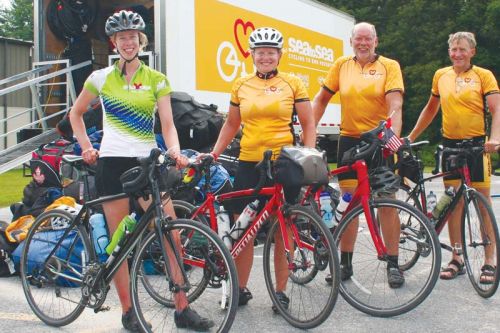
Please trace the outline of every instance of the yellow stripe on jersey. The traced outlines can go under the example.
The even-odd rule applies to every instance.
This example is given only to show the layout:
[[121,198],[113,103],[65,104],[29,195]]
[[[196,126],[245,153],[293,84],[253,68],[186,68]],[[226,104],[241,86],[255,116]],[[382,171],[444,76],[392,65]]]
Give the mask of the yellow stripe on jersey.
[[386,104],[385,95],[390,92],[395,91],[399,91],[404,92],[404,87],[402,73],[399,64],[395,61],[382,56],[377,55],[376,60],[362,67],[353,56],[346,56],[338,58],[331,67],[325,80],[323,87],[333,93],[340,92],[341,108],[341,135],[353,137],[359,137],[361,133],[372,129],[377,126],[380,120],[387,119],[388,113],[388,108]]
[[267,80],[259,78],[254,74],[238,79],[233,86],[231,98],[231,104],[239,107],[243,129],[243,134],[240,144],[240,160],[254,162],[262,160],[264,150],[272,149],[275,154],[279,153],[281,147],[293,144],[293,137],[291,127],[294,104],[298,102],[308,101],[309,97],[302,81],[296,76],[285,73],[278,73],[277,75]]
[[499,92],[498,84],[492,72],[483,68],[477,66],[473,66],[468,70],[457,75],[451,66],[440,69],[434,75],[432,86],[432,94],[440,98],[442,112],[443,126],[443,136],[450,139],[461,139],[481,136],[485,135],[485,108],[484,99],[486,95]]

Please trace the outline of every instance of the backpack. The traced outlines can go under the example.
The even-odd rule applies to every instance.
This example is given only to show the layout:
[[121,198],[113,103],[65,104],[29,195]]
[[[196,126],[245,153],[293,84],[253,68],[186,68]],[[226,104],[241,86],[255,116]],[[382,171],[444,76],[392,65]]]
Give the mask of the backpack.
[[[179,142],[182,149],[191,149],[200,150],[215,143],[224,122],[224,116],[217,112],[217,106],[213,104],[208,105],[199,103],[194,100],[192,96],[184,92],[172,92],[171,97],[171,101],[174,123],[178,133]],[[161,134],[161,125],[158,114],[155,115],[155,133]]]
[[[86,111],[83,115],[83,119],[86,129],[87,134],[89,135],[97,131],[102,130],[102,107],[99,99],[97,99],[90,104]],[[69,117],[69,111],[64,117],[64,118],[57,123],[56,128],[57,132],[65,139],[72,140],[73,136],[73,132]]]
[[63,195],[62,189],[59,186],[55,187],[47,187],[38,185],[35,181],[32,181],[24,187],[22,203],[15,203],[10,206],[10,209],[13,215],[13,220],[16,220],[22,216],[29,215],[37,216],[44,211],[46,207],[50,205],[53,201]]
[[42,145],[34,151],[32,153],[32,160],[41,160],[47,162],[58,173],[61,160],[61,156],[64,154],[73,154],[73,143],[67,140],[63,139],[59,139],[51,142],[47,144]]
[[[47,230],[37,232],[33,237],[30,244],[30,248],[27,257],[27,263],[26,274],[30,274],[34,269],[43,270],[45,260],[55,244],[66,230]],[[55,254],[60,258],[67,258],[70,250],[71,254],[68,259],[71,264],[75,268],[81,273],[82,261],[81,254],[84,250],[83,242],[76,230],[71,230],[63,241],[60,250]],[[25,243],[23,240],[12,253],[12,257],[16,268],[19,269],[20,262]],[[78,287],[77,283],[73,282],[66,278],[60,277],[56,279],[56,285],[64,287]],[[65,269],[62,273],[72,276],[78,275],[69,269]]]
[[29,162],[31,172],[32,180],[37,186],[42,187],[61,187],[61,182],[60,177],[58,172],[59,168],[56,170],[51,163],[45,160],[39,159],[31,159]]
[[9,224],[3,221],[0,221],[0,277],[7,277],[12,275],[16,273],[16,271],[12,257],[12,253],[17,246],[17,243],[11,242],[8,240],[5,231]]

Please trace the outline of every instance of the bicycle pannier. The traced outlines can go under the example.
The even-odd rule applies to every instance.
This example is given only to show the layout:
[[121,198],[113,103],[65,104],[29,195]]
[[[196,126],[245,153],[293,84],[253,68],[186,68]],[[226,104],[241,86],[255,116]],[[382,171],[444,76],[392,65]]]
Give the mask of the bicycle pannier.
[[327,163],[322,153],[313,148],[299,147],[289,146],[291,147],[283,147],[275,163],[274,171],[276,181],[286,186],[300,186],[316,184],[327,185],[329,180]]

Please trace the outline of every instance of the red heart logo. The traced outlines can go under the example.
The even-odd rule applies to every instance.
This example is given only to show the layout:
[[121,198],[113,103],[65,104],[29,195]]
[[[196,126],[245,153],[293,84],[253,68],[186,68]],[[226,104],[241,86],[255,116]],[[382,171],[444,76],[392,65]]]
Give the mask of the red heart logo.
[[374,75],[376,72],[376,70],[370,70],[369,73],[370,75]]
[[250,55],[250,51],[246,50],[244,50],[240,42],[238,34],[238,26],[241,25],[243,29],[243,35],[246,36],[248,28],[252,28],[252,31],[255,30],[253,23],[249,21],[245,23],[242,19],[237,19],[234,24],[234,34],[236,42],[237,45],[242,55],[246,58]]

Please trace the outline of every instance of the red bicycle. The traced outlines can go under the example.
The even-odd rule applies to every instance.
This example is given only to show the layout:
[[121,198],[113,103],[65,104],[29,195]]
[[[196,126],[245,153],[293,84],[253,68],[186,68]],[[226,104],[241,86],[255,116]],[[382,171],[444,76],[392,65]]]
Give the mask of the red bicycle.
[[[396,316],[411,310],[420,304],[431,292],[438,278],[441,255],[438,238],[427,217],[420,211],[408,204],[392,197],[398,188],[398,181],[394,182],[392,177],[398,177],[384,167],[378,167],[369,171],[365,160],[372,160],[375,154],[380,153],[383,143],[379,138],[379,133],[384,130],[386,124],[383,120],[377,128],[362,134],[361,138],[364,143],[347,151],[343,157],[345,165],[331,171],[331,176],[353,171],[357,174],[358,186],[339,224],[334,228],[333,237],[340,251],[352,252],[352,271],[344,275],[339,290],[346,301],[359,310],[370,315],[382,317]],[[417,253],[421,258],[417,264],[404,272],[404,283],[401,288],[393,289],[388,285],[388,273],[389,265],[388,246],[393,246],[397,246],[399,266],[404,258]],[[305,193],[302,203],[318,207],[319,188],[309,187]],[[399,223],[399,228],[389,227],[390,220]]]
[[[264,276],[270,297],[278,312],[293,326],[304,329],[316,327],[327,319],[334,307],[338,295],[339,277],[339,263],[332,236],[318,215],[305,207],[298,205],[292,205],[285,202],[283,186],[277,182],[272,186],[262,187],[267,178],[272,179],[271,151],[266,151],[263,159],[257,166],[261,176],[259,183],[255,189],[242,190],[216,195],[210,191],[210,166],[213,162],[212,156],[207,156],[190,166],[196,170],[196,174],[205,177],[205,186],[206,200],[191,213],[191,218],[206,222],[213,230],[218,231],[217,218],[217,207],[235,199],[246,198],[258,198],[267,202],[239,238],[234,239],[231,252],[235,259],[245,246],[253,246],[255,237],[260,228],[267,223],[271,223],[263,248]],[[278,301],[276,291],[284,291],[290,300],[288,308]],[[287,280],[283,281],[278,278],[283,269],[288,271]],[[324,280],[329,273],[333,276],[333,283],[329,286]],[[302,273],[310,277],[307,281],[293,278]],[[309,274],[310,270],[316,272],[312,278]],[[180,208],[180,202],[176,201],[177,210]],[[192,182],[197,183],[196,179]]]

